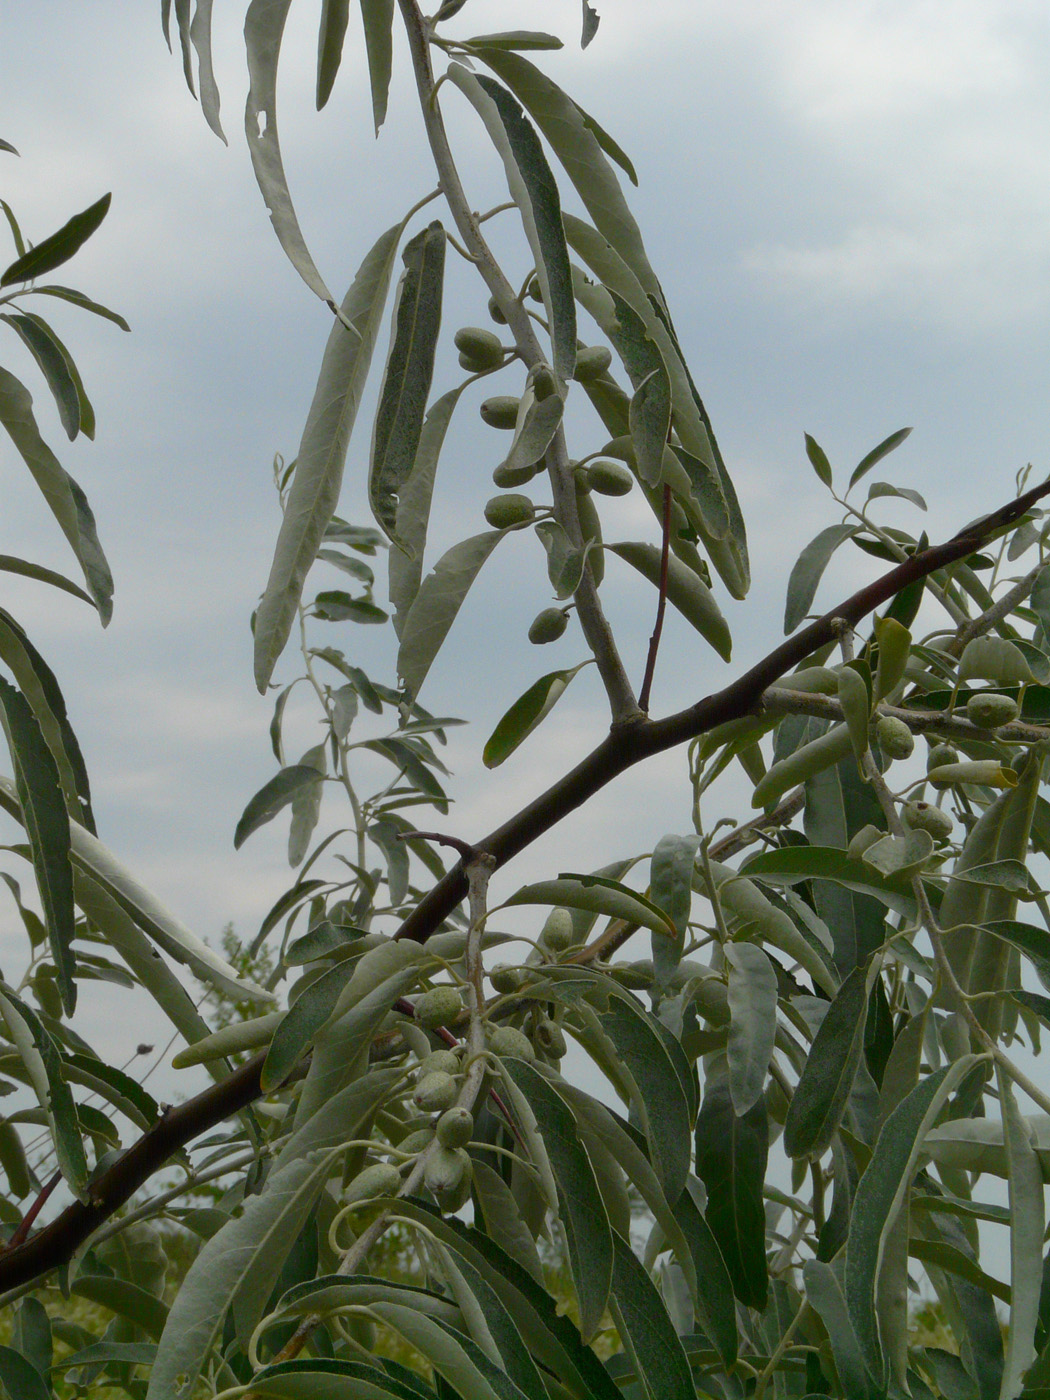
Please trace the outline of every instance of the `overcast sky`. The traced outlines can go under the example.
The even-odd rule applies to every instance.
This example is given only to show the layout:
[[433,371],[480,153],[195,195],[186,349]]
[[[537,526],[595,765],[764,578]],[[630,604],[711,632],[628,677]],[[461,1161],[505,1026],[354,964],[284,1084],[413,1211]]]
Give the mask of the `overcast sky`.
[[[809,537],[838,517],[803,457],[803,431],[814,433],[843,475],[880,438],[909,423],[916,431],[880,474],[924,492],[934,540],[1010,497],[1018,469],[1047,473],[1050,94],[1046,8],[1035,0],[716,0],[665,0],[649,5],[600,0],[600,33],[581,55],[577,0],[471,0],[449,31],[463,36],[526,23],[562,34],[567,49],[540,61],[629,151],[641,184],[628,192],[748,517],[755,586],[744,605],[721,597],[737,642],[732,669],[672,624],[653,698],[656,713],[681,705],[726,681],[778,638],[789,566]],[[248,618],[266,579],[277,522],[270,467],[274,451],[294,457],[331,319],[280,253],[253,180],[240,119],[247,87],[237,5],[216,6],[216,61],[229,149],[210,133],[160,35],[159,5],[56,0],[8,7],[0,31],[0,132],[22,155],[0,157],[0,190],[36,241],[110,189],[112,213],[62,278],[126,315],[133,334],[60,307],[52,318],[76,356],[99,419],[96,443],[66,444],[38,379],[9,332],[0,355],[32,387],[45,435],[88,493],[116,578],[114,620],[104,633],[83,605],[3,576],[3,597],[57,672],[89,763],[101,836],[197,932],[214,940],[228,920],[246,937],[289,880],[281,821],[234,853],[231,833],[246,800],[274,771],[267,736],[270,706],[253,688]],[[589,749],[604,726],[594,671],[583,673],[545,729],[493,778],[480,767],[480,748],[500,713],[539,673],[583,659],[578,634],[540,652],[523,642],[529,619],[550,601],[534,541],[516,538],[495,558],[420,698],[432,710],[473,720],[449,744],[458,804],[444,825],[467,839],[483,834]],[[292,7],[279,108],[285,159],[304,232],[326,279],[340,297],[372,240],[433,185],[400,37],[388,125],[374,142],[355,13],[335,97],[320,116],[312,108],[316,5]],[[623,777],[601,807],[569,821],[504,877],[507,893],[527,875],[598,864],[690,824],[680,755]],[[441,471],[433,534],[438,549],[479,528],[496,454],[470,403],[454,427]],[[74,572],[57,530],[5,438],[0,548]],[[446,88],[443,99],[472,198],[503,199],[501,177],[461,99]],[[610,566],[609,606],[637,681],[651,620],[651,594],[616,590],[623,576]],[[380,678],[394,683],[392,635],[348,626],[337,639]],[[342,515],[364,523],[369,420],[363,413],[350,451]],[[872,569],[857,555],[831,570],[818,601],[828,604]],[[445,330],[485,321],[484,296],[474,291],[462,311],[446,309]],[[616,520],[629,538],[652,524],[631,501]],[[895,502],[884,518],[919,532],[916,512]],[[137,1027],[104,1030],[98,1014],[87,1029],[135,1042]]]

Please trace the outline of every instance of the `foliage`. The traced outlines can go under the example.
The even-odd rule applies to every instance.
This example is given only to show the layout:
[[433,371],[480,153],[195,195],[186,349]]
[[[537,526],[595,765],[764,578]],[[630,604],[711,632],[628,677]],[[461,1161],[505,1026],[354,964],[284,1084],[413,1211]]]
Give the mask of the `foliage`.
[[[96,837],[84,768],[55,678],[12,617],[0,612],[0,707],[14,778],[0,781],[0,803],[24,827],[40,912],[4,874],[30,946],[23,977],[0,982],[1,1086],[17,1106],[0,1125],[1,1286],[14,1323],[0,1354],[0,1385],[19,1399],[107,1385],[148,1400],[206,1395],[675,1400],[704,1396],[1039,1396],[1050,1384],[1043,1248],[1050,1098],[1025,1068],[1050,1012],[1050,919],[1037,862],[1050,852],[1050,808],[1041,790],[1050,724],[1050,569],[1038,486],[939,545],[881,520],[885,497],[926,509],[918,492],[870,477],[908,434],[896,431],[863,457],[846,482],[810,436],[805,453],[836,509],[790,573],[783,646],[679,715],[647,716],[667,602],[695,628],[698,657],[724,666],[732,643],[718,593],[742,599],[749,581],[741,508],[618,175],[635,173],[616,141],[533,61],[561,41],[531,32],[452,38],[464,0],[446,0],[432,20],[397,2],[439,187],[375,240],[338,306],[304,242],[283,169],[276,116],[277,67],[288,3],[252,0],[247,13],[247,145],[275,232],[298,273],[334,316],[295,462],[274,461],[283,519],[254,625],[256,683],[273,694],[274,776],[247,802],[234,842],[287,815],[292,880],[245,951],[226,939],[219,957],[165,910]],[[478,842],[419,825],[448,819],[447,718],[418,699],[468,592],[507,534],[533,534],[553,597],[528,636],[577,651],[507,703],[483,756],[491,769],[530,744],[577,673],[593,661],[609,701],[609,734],[545,793]],[[685,750],[693,811],[654,847],[591,872],[552,871],[506,901],[532,919],[529,939],[497,932],[487,898],[488,876],[628,767],[673,746]],[[185,1042],[175,1065],[205,1067],[215,1084],[164,1112],[129,1071],[108,1065],[72,1027],[78,984],[103,977],[143,988]],[[20,559],[0,565],[85,598],[107,619],[111,586],[88,506],[39,436],[27,389],[0,370],[0,416],[80,561],[85,588]],[[432,560],[426,540],[447,431],[477,401],[501,498],[479,479],[477,529]],[[36,282],[76,252],[105,216],[106,198],[30,249],[5,203],[17,256],[0,280],[4,307],[41,293],[124,323],[77,291]],[[68,350],[36,312],[2,311],[49,386],[66,433],[92,432],[91,408]],[[442,108],[467,101],[506,176],[510,203],[474,213],[443,126]],[[348,441],[387,321],[366,493],[374,526],[338,515]],[[637,697],[601,600],[630,581],[650,592],[656,620]],[[444,315],[478,319],[473,304],[447,306],[445,262],[459,255],[476,271],[493,326],[455,329],[462,376],[433,387]],[[206,2],[173,10],[187,78],[220,135]],[[375,130],[389,109],[395,5],[361,0]],[[877,579],[806,626],[830,558],[848,545],[888,566]],[[325,2],[318,41],[317,106],[329,99],[348,34],[348,5]],[[355,661],[355,624],[390,630],[394,673],[378,680]],[[172,1222],[201,1243],[172,1297],[167,1270]],[[625,492],[652,510],[650,538],[616,540]],[[168,961],[215,989],[220,1014],[207,1023]],[[727,814],[724,775],[744,773],[754,796],[749,820]],[[492,217],[515,222],[516,250],[498,262],[483,229]],[[584,456],[570,459],[565,426],[568,399],[593,412],[571,414]],[[35,1292],[56,1268],[70,1306]],[[291,680],[272,680],[293,637],[299,654]],[[920,1285],[937,1301],[911,1322],[910,1296]],[[178,1179],[130,1197],[171,1163]],[[374,567],[387,555],[389,614]],[[77,1199],[48,1208],[57,1181]],[[598,23],[584,0],[584,44]]]

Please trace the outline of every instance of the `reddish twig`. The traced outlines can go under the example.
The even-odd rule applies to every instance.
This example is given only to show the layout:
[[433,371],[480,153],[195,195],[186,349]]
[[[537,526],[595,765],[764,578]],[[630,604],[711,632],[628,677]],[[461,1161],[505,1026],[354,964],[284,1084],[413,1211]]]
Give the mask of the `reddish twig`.
[[664,484],[661,560],[657,609],[653,632],[650,639],[644,676],[638,702],[640,710],[648,714],[650,696],[666,607],[667,586],[668,578],[672,495],[670,485]]
[[24,1242],[41,1210],[61,1180],[61,1171],[56,1171],[39,1193],[8,1241],[0,1246],[0,1254],[16,1248]]

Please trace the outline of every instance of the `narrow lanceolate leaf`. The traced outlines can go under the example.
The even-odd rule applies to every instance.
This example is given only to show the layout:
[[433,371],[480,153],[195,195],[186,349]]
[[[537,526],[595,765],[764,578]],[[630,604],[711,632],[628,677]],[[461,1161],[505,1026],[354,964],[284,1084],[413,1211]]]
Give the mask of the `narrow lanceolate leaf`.
[[456,1395],[469,1396],[474,1400],[528,1400],[521,1390],[464,1334],[414,1308],[390,1302],[377,1302],[369,1309],[373,1316],[400,1335],[408,1345],[425,1355],[430,1365],[448,1384]]
[[805,1065],[794,1092],[784,1124],[784,1149],[790,1156],[819,1158],[829,1146],[849,1098],[863,1049],[868,997],[867,966],[856,966],[845,980],[827,1011],[814,1039]]
[[530,466],[542,458],[560,425],[564,409],[564,401],[558,394],[552,394],[542,400],[536,400],[530,389],[523,398],[513,440],[503,466],[515,470]]
[[54,398],[62,425],[70,440],[74,440],[81,429],[81,407],[76,384],[61,345],[42,318],[29,315],[0,313],[0,318],[12,327],[29,350],[41,371]]
[[667,915],[652,902],[637,892],[615,881],[588,875],[563,874],[556,879],[523,886],[506,901],[507,905],[536,904],[568,907],[617,918],[649,928],[666,936],[675,937],[674,927]]
[[660,481],[665,449],[671,425],[671,398],[669,378],[663,364],[658,364],[646,376],[637,387],[630,403],[629,414],[630,431],[637,458],[639,475],[646,484],[654,486]]
[[108,193],[86,209],[74,216],[61,228],[16,259],[0,276],[0,287],[31,280],[52,270],[69,260],[100,225],[107,214],[112,196]]
[[61,466],[41,437],[32,410],[32,395],[13,375],[0,367],[0,419],[38,485],[72,548],[83,570],[87,587],[97,606],[104,625],[108,622],[112,611],[113,579],[96,534],[94,518],[83,491]]
[[723,949],[729,966],[728,1003],[731,1016],[727,1048],[729,1088],[734,1110],[739,1117],[745,1115],[762,1095],[774,1046],[778,1002],[776,974],[768,957],[757,945],[740,942],[728,942]]
[[512,94],[489,77],[473,74],[462,65],[453,63],[446,75],[463,91],[481,117],[504,163],[509,190],[518,209],[536,264],[536,270],[550,327],[553,368],[564,380],[571,377],[576,363],[576,322],[575,301],[557,184],[548,164],[536,132]]
[[264,1090],[269,1091],[283,1083],[311,1044],[315,1035],[329,1020],[342,993],[354,971],[354,963],[340,962],[329,969],[303,991],[275,1030],[261,1074],[261,1083]]
[[56,284],[34,287],[34,295],[49,295],[66,301],[112,322],[125,331],[130,331],[130,326],[124,317],[94,301],[79,291]]
[[788,583],[784,625],[785,634],[790,634],[809,611],[822,575],[836,549],[856,532],[856,527],[848,524],[837,524],[829,527],[822,531],[806,546],[793,568]]
[[871,1160],[860,1179],[853,1204],[847,1241],[844,1289],[849,1316],[868,1369],[877,1384],[884,1384],[886,1361],[880,1342],[876,1311],[876,1292],[885,1244],[910,1187],[912,1177],[926,1134],[947,1098],[977,1061],[976,1056],[966,1056],[926,1077],[888,1117],[881,1130]]
[[572,669],[552,672],[538,679],[510,708],[499,721],[484,747],[482,758],[486,767],[493,768],[502,764],[542,721],[555,705],[572,679],[583,666],[590,663],[586,662]]
[[399,283],[393,316],[393,332],[374,423],[369,474],[369,494],[373,515],[388,536],[395,540],[398,497],[413,468],[418,451],[432,376],[440,322],[446,240],[442,225],[436,220],[410,240],[403,252],[405,270]]
[[727,1266],[735,1294],[742,1304],[762,1310],[765,1306],[768,1287],[763,1190],[768,1149],[768,1122],[764,1100],[760,1099],[744,1117],[738,1117],[734,1112],[726,1075],[709,1077],[696,1127],[696,1170],[707,1191],[708,1202],[705,1216]]
[[213,0],[197,0],[194,14],[189,29],[189,37],[198,57],[198,78],[199,98],[203,114],[210,128],[224,143],[228,144],[219,119],[220,99],[213,68],[211,36],[211,27]]
[[736,1308],[731,1279],[720,1251],[708,1224],[693,1198],[691,1189],[688,1185],[674,1205],[674,1213],[692,1252],[697,1279],[704,1281],[698,1289],[697,1305],[704,1328],[720,1355],[727,1368],[731,1368],[736,1360],[738,1347]]
[[[386,116],[392,61],[392,28],[394,0],[360,0],[368,62],[374,125],[377,136]],[[318,109],[324,104],[320,99],[320,71],[319,74]]]
[[250,800],[237,824],[234,836],[234,846],[238,849],[254,831],[271,820],[281,810],[292,801],[301,790],[318,782],[318,769],[310,764],[297,764],[284,768],[265,784]]
[[[674,554],[668,556],[667,587],[666,597],[726,662],[731,658],[732,641],[728,625],[710,589],[695,573]],[[659,586],[661,570],[661,550],[657,545],[645,542],[622,542],[605,545],[606,552],[615,554],[636,569],[655,586]]]
[[851,475],[848,490],[852,488],[868,471],[903,442],[913,429],[909,427],[898,430],[890,435],[863,457]]
[[674,942],[655,934],[652,940],[654,965],[660,984],[666,986],[681,958],[692,905],[692,876],[699,839],[693,835],[681,836],[672,834],[660,838],[653,852],[650,865],[650,897],[670,916],[678,935]]
[[558,1189],[559,1205],[580,1312],[580,1327],[585,1341],[591,1340],[600,1325],[612,1284],[614,1263],[613,1234],[591,1165],[580,1138],[571,1110],[537,1070],[523,1061],[510,1058],[503,1063],[535,1113]]
[[614,1266],[611,1305],[620,1335],[632,1358],[646,1395],[652,1400],[695,1400],[697,1391],[692,1379],[688,1358],[665,1306],[646,1270],[625,1241],[614,1234]]
[[423,581],[404,621],[396,669],[410,700],[416,696],[454,621],[464,599],[479,571],[503,535],[504,531],[492,530],[463,540],[445,553],[432,571]]
[[1039,1161],[1032,1144],[1029,1127],[1018,1110],[1011,1083],[998,1065],[997,1072],[1008,1173],[1010,1219],[1011,1305],[1001,1392],[1002,1400],[1011,1400],[1021,1391],[1024,1374],[1036,1358],[1035,1331],[1039,1318],[1043,1268],[1042,1245],[1045,1222],[1043,1180]]
[[316,89],[316,108],[320,111],[328,101],[340,65],[349,15],[349,0],[322,0],[318,40],[318,55]]
[[824,451],[811,435],[806,432],[805,441],[807,455],[818,477],[824,485],[830,487],[832,483],[832,469]]
[[250,84],[245,113],[245,131],[255,174],[273,226],[284,251],[306,284],[324,301],[331,304],[333,299],[307,248],[294,209],[283,165],[278,132],[276,106],[277,70],[284,29],[291,0],[252,0],[246,15],[244,31]]
[[30,1007],[8,990],[0,990],[0,1016],[25,1068],[40,1107],[44,1112],[54,1143],[58,1165],[68,1186],[79,1199],[87,1201],[88,1168],[75,1104],[68,1084],[62,1071],[62,1060],[57,1044]]
[[366,255],[341,307],[343,320],[335,323],[329,336],[314,397],[307,418],[270,573],[255,623],[255,679],[260,691],[264,692],[293,625],[307,574],[322,543],[338,499],[347,450],[381,322],[392,269],[403,222],[385,231]]
[[0,1345],[0,1379],[7,1395],[16,1396],[21,1400],[52,1400],[53,1392],[39,1371],[23,1356],[11,1347]]
[[248,1315],[265,1304],[287,1254],[315,1202],[343,1142],[350,1140],[399,1077],[397,1071],[379,1070],[361,1078],[334,1097],[293,1134],[276,1158],[261,1193],[247,1199],[243,1212],[210,1239],[193,1264],[171,1308],[148,1385],[147,1400],[183,1400],[195,1393],[198,1377],[222,1329],[226,1311],[237,1294]]
[[0,677],[0,719],[6,735],[13,763],[16,788],[31,849],[32,861],[65,1012],[71,1015],[76,1006],[75,957],[72,945],[75,933],[72,867],[70,861],[70,824],[56,763],[25,697],[12,685]]

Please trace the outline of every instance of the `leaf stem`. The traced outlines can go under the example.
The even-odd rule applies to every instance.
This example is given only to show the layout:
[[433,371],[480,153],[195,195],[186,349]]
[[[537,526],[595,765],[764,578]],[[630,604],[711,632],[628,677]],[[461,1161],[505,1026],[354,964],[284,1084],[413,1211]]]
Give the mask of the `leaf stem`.
[[638,700],[639,709],[644,713],[648,713],[650,696],[659,645],[661,637],[666,605],[669,558],[669,545],[671,521],[671,486],[665,483],[663,490],[663,511],[661,556],[657,610],[653,631],[650,640],[643,682]]

